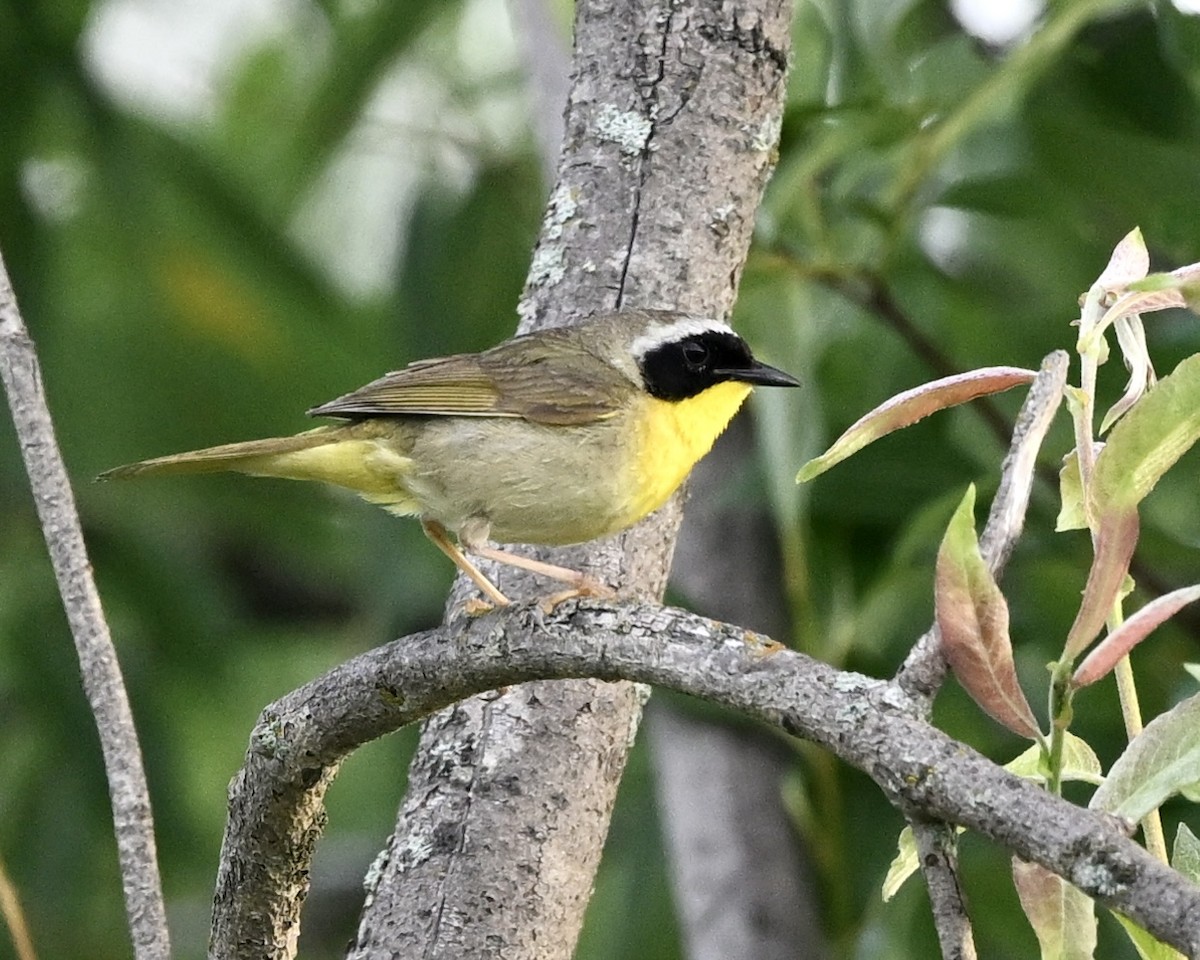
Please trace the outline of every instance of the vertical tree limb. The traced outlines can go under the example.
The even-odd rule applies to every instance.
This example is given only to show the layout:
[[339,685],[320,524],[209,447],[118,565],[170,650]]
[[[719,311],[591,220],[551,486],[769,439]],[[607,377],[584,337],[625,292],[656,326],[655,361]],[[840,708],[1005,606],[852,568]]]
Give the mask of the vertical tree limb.
[[931,907],[943,960],[977,960],[971,925],[959,876],[958,865],[956,828],[952,825],[913,818],[910,822],[918,846],[920,867],[929,893]]
[[137,960],[166,960],[170,951],[148,790],[132,714],[117,659],[94,582],[67,473],[59,451],[44,392],[35,349],[22,320],[4,262],[0,258],[0,371],[39,517],[78,656],[84,690],[97,725],[109,787],[128,919]]
[[795,826],[783,808],[781,783],[792,759],[780,743],[769,743],[761,729],[698,716],[656,699],[647,716],[662,823],[671,868],[672,886],[684,950],[687,960],[793,960],[797,957],[814,960],[827,955],[813,889]]

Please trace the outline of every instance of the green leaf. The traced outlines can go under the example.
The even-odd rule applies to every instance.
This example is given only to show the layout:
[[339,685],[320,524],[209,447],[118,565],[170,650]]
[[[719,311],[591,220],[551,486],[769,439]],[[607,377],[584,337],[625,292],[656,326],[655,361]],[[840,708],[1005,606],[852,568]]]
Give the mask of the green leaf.
[[942,648],[949,664],[960,684],[989,715],[1019,735],[1035,739],[1039,737],[1037,722],[1018,682],[1008,632],[1008,607],[1001,592],[980,553],[974,522],[975,490],[973,484],[966,492],[949,524],[937,557],[935,583],[935,616],[941,634]]
[[1185,359],[1138,402],[1113,428],[1107,442],[1097,458],[1089,494],[1093,517],[1133,509],[1153,488],[1166,471],[1200,438],[1200,353]]
[[883,882],[881,892],[883,901],[888,902],[893,898],[906,881],[919,867],[917,843],[911,826],[905,826],[899,834],[897,844],[897,853],[890,865]]
[[1171,796],[1200,781],[1200,694],[1196,694],[1157,717],[1134,739],[1113,765],[1105,781],[1092,797],[1089,806],[1137,822]]
[[1112,914],[1118,920],[1136,949],[1142,960],[1186,960],[1183,954],[1158,940],[1138,925],[1122,915],[1117,913]]
[[[1061,779],[1065,781],[1080,781],[1098,785],[1103,782],[1102,769],[1099,759],[1088,743],[1069,731],[1064,731]],[[1006,770],[1019,776],[1042,783],[1046,783],[1047,775],[1043,750],[1041,744],[1033,744],[1005,766]]]
[[1013,878],[1022,907],[1038,939],[1042,960],[1091,960],[1096,946],[1096,920],[1093,901],[1075,887],[1039,864],[1027,862],[1014,857],[1012,863]]
[[796,476],[797,483],[807,482],[881,437],[914,423],[935,412],[958,405],[981,396],[1002,392],[1033,380],[1035,371],[1011,367],[991,367],[979,369],[930,382],[896,395],[852,424],[825,453],[805,464]]
[[1171,864],[1173,868],[1196,884],[1200,884],[1200,841],[1185,823],[1179,823],[1172,853]]
[[1056,533],[1079,529],[1087,529],[1089,525],[1083,500],[1083,492],[1077,451],[1073,450],[1065,456],[1059,473],[1060,507],[1055,526]]

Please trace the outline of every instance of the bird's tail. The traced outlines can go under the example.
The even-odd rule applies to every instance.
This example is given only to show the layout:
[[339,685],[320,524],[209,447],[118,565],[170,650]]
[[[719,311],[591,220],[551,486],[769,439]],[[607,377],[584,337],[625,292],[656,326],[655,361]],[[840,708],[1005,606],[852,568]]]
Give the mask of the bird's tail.
[[411,467],[398,426],[369,422],[321,427],[293,436],[229,444],[147,460],[115,468],[100,475],[99,480],[120,479],[150,474],[205,473],[231,471],[258,476],[322,482],[346,488],[398,514],[420,513],[420,505],[408,491],[405,481]]
[[337,427],[322,427],[293,436],[233,443],[146,460],[113,468],[99,475],[98,480],[122,479],[150,474],[206,473],[230,471],[262,476],[293,477],[296,473],[294,456],[288,456],[337,442],[340,438]]

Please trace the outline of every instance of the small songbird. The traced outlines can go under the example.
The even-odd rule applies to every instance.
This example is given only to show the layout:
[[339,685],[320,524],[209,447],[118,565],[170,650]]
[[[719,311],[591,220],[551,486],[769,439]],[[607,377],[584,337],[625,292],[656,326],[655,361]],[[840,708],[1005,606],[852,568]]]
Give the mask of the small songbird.
[[105,472],[99,480],[163,473],[234,471],[251,475],[320,481],[349,489],[397,515],[417,515],[427,536],[496,604],[509,602],[465,554],[511,564],[568,583],[578,593],[596,592],[597,585],[581,573],[493,548],[487,540],[561,546],[619,532],[663,505],[725,428],[754,385],[798,387],[796,378],[756,360],[744,340],[721,321],[669,311],[633,310],[593,317],[575,326],[546,329],[509,339],[486,351],[415,362],[308,412],[342,421],[292,436],[229,444],[137,462]]

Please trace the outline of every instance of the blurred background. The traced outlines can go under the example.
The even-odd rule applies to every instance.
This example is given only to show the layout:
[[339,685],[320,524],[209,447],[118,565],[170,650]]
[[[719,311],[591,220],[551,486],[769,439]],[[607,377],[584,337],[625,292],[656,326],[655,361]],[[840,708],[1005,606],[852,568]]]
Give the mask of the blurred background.
[[[544,78],[522,52],[536,34],[567,51],[572,7],[557,0],[0,0],[0,247],[42,359],[46,385],[146,751],[177,956],[203,957],[225,796],[261,707],[354,653],[437,622],[453,569],[412,524],[310,486],[223,476],[93,486],[100,470],[146,456],[306,428],[304,410],[415,358],[487,346],[509,334],[546,194]],[[805,489],[791,483],[797,468],[859,415],[895,392],[947,373],[995,363],[1035,367],[1048,350],[1073,345],[1077,302],[1124,233],[1140,224],[1158,269],[1200,260],[1200,18],[1181,3],[796,0],[793,68],[778,167],[762,210],[734,321],[763,355],[803,378],[806,389],[755,401],[746,470],[705,497],[757,506],[788,638],[817,657],[874,675],[889,675],[931,618],[931,569],[943,526],[969,481],[992,491],[1018,395],[938,416],[875,446]],[[22,899],[42,958],[129,955],[98,745],[10,425],[0,417],[0,856]],[[803,745],[786,744],[785,810],[810,854],[826,953],[838,957],[930,957],[936,948],[919,882],[884,907],[877,893],[902,821],[866,779]],[[578,958],[666,960],[683,956],[664,860],[650,753],[640,742],[630,763]],[[336,957],[353,932],[363,875],[391,827],[414,737],[407,731],[355,753],[333,788],[301,945],[306,958]],[[1026,536],[1005,580],[1020,671],[1034,704],[1073,615],[1089,561],[1085,534],[1053,534],[1054,487],[1037,487]],[[1137,597],[1200,580],[1196,456],[1190,456],[1145,503]],[[1003,851],[966,837],[965,875],[983,957],[1032,957],[1037,943],[1019,915]],[[1134,654],[1148,716],[1193,690],[1179,665],[1197,658],[1197,620],[1183,617]],[[938,723],[1002,762],[1024,749],[949,686],[938,701]],[[1076,728],[1111,763],[1123,744],[1115,693],[1107,682],[1078,698]],[[1200,347],[1197,319],[1183,313],[1150,317],[1147,334],[1161,374]],[[1134,957],[1108,917],[1101,919],[1101,957]],[[1063,417],[1042,456],[1048,477],[1071,442]],[[1125,376],[1117,361],[1102,369],[1102,393],[1119,397]],[[706,605],[689,576],[672,599]]]

